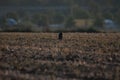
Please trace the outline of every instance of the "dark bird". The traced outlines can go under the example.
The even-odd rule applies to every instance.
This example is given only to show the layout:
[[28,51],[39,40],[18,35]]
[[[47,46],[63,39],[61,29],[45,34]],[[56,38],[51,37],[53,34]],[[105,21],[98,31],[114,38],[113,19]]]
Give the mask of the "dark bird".
[[62,32],[59,32],[58,37],[59,40],[62,40],[63,39],[63,35]]

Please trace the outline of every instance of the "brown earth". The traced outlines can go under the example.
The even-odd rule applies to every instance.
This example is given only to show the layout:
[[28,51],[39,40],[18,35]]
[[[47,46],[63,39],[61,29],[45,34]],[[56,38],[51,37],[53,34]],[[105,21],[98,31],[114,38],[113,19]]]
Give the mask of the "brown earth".
[[58,40],[57,33],[0,33],[0,80],[120,80],[120,33],[63,33],[63,40],[61,41]]

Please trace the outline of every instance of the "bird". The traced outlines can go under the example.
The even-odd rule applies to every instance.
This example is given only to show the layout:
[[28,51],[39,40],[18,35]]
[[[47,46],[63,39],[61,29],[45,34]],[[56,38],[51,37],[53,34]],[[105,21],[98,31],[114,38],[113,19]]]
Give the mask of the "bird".
[[59,40],[62,40],[63,38],[63,33],[61,32],[59,32],[58,37]]

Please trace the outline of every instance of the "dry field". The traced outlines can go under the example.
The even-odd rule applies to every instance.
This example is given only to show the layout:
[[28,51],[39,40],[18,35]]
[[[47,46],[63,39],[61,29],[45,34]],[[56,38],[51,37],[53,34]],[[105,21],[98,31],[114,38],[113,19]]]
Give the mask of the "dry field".
[[57,33],[0,33],[0,80],[120,80],[120,33],[63,33],[64,37],[62,41],[57,40]]

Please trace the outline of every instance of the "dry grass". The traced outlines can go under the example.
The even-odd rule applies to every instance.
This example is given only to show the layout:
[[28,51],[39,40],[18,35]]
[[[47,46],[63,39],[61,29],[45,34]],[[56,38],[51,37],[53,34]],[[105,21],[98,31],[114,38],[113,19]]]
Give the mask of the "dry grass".
[[114,80],[120,79],[118,75],[120,76],[119,71],[115,71],[120,67],[120,33],[64,33],[64,37],[62,41],[57,40],[57,33],[0,33],[0,79],[5,80],[17,79],[18,80],[101,80],[111,80],[116,79]]

